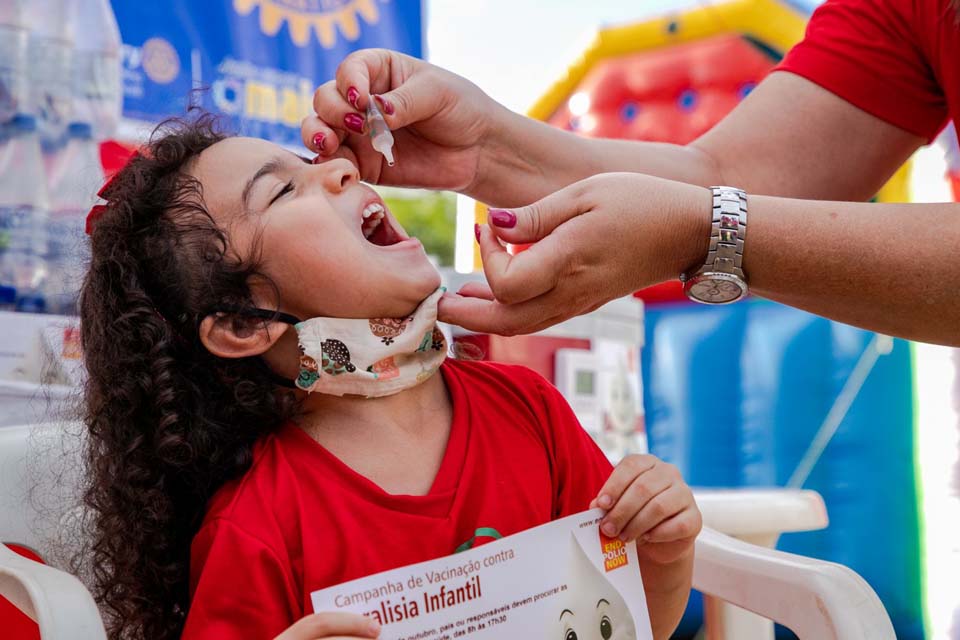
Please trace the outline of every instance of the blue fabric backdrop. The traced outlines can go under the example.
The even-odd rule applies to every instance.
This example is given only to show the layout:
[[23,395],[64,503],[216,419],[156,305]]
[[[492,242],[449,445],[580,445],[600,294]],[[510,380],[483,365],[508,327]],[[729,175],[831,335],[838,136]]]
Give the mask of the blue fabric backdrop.
[[123,43],[124,116],[151,122],[182,113],[190,102],[192,89],[203,89],[192,99],[207,109],[227,115],[235,131],[288,144],[300,144],[299,123],[310,111],[314,87],[333,77],[337,65],[348,52],[365,47],[387,47],[419,57],[423,55],[422,23],[423,15],[421,0],[161,0],[146,2],[139,0],[112,0]]

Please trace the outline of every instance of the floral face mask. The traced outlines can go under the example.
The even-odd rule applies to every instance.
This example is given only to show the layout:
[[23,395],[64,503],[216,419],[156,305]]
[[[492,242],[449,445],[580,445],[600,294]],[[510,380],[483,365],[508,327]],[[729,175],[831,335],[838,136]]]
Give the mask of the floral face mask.
[[440,288],[423,301],[410,316],[402,318],[352,319],[322,317],[300,320],[287,314],[258,310],[254,315],[292,324],[297,331],[300,353],[298,374],[294,386],[305,391],[339,396],[352,395],[370,398],[387,396],[417,386],[434,375],[446,357],[447,347],[445,337],[437,325],[438,303],[445,290]]

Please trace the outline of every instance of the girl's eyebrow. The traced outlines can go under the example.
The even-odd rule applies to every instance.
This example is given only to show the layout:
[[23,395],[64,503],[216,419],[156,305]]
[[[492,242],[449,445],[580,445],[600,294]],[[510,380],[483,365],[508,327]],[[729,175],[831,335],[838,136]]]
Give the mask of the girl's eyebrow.
[[242,193],[241,200],[244,210],[249,211],[249,197],[253,187],[257,181],[264,177],[278,172],[284,165],[282,157],[274,157],[262,166],[257,171],[245,185]]

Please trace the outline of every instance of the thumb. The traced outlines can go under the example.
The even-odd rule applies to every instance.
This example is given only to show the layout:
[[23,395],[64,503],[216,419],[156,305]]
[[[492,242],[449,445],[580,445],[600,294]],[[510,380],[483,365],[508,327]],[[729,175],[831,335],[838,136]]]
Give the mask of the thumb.
[[584,190],[581,183],[575,183],[555,192],[532,204],[512,209],[490,209],[488,218],[491,228],[501,241],[513,244],[521,244],[534,243],[549,235],[554,229],[569,220],[591,209],[582,196]]

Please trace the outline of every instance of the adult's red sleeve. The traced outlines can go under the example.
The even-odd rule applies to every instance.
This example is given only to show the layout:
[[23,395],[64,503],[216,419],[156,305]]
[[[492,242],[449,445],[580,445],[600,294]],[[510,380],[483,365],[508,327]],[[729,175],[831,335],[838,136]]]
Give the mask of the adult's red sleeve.
[[944,95],[928,61],[919,12],[934,4],[923,0],[828,0],[814,12],[807,28],[805,39],[790,51],[777,69],[794,73],[808,79],[863,110],[889,123],[931,141],[948,119],[948,109]]
[[218,519],[205,524],[194,540],[191,553],[191,580],[193,594],[182,640],[268,640],[278,635],[301,616],[299,599],[290,569],[268,545],[247,533],[228,520]]
[[553,517],[559,518],[586,510],[610,475],[613,467],[605,455],[581,425],[566,400],[555,387],[537,374],[531,374],[536,376],[536,383],[545,411],[542,425],[552,455],[553,469],[554,502]]

